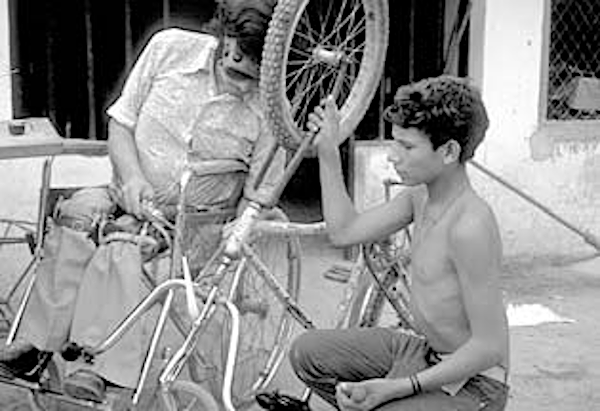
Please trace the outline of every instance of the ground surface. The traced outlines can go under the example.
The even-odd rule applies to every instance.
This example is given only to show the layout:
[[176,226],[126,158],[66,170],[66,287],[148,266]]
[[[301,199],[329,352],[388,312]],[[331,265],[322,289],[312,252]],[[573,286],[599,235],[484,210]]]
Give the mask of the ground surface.
[[[511,373],[511,396],[507,410],[512,411],[583,411],[600,409],[600,350],[599,346],[600,336],[600,259],[588,259],[578,262],[541,256],[524,256],[517,259],[508,259],[501,282],[508,304],[541,304],[566,321],[511,327],[512,368]],[[344,284],[325,279],[323,275],[333,264],[349,264],[341,251],[330,248],[324,238],[304,240],[302,297],[301,302],[319,327],[333,326],[337,304],[344,292]],[[29,219],[35,216],[40,167],[40,161],[20,161],[0,164],[0,216]],[[0,292],[8,291],[27,258],[27,250],[21,246],[0,247]],[[0,410],[30,410],[27,391],[7,385],[0,385]],[[300,396],[302,388],[285,362],[272,385],[285,392]],[[294,217],[308,221],[316,216],[314,210],[300,208],[292,209]],[[68,179],[82,174],[82,166],[76,162],[65,169],[64,177]],[[329,407],[315,399],[311,404],[315,410],[325,410]],[[69,410],[74,408],[63,405],[58,408]],[[99,172],[105,177],[105,170],[100,167]]]

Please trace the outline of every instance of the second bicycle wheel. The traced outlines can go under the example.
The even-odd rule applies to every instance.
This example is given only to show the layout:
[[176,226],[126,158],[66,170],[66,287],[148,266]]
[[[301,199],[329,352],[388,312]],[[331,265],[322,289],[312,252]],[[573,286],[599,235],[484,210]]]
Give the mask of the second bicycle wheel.
[[286,148],[294,150],[299,146],[305,134],[305,127],[308,116],[324,97],[334,93],[341,112],[341,138],[345,139],[352,133],[364,115],[378,86],[383,72],[388,40],[388,0],[333,0],[327,1],[293,0],[279,0],[270,24],[264,47],[261,68],[261,90],[266,106],[268,120],[274,132]]
[[197,384],[188,381],[176,380],[172,384],[166,394],[163,394],[162,405],[166,411],[219,411],[218,405],[211,394]]
[[366,327],[380,325],[381,321],[389,322],[385,325],[398,324],[405,328],[413,328],[413,320],[408,307],[408,275],[407,270],[409,263],[410,235],[407,230],[403,230],[386,240],[364,245],[361,250],[360,269],[357,282],[347,316],[346,326],[351,327],[355,326]]
[[[231,296],[240,313],[240,337],[231,395],[235,409],[247,409],[253,404],[255,394],[264,388],[272,379],[285,354],[292,330],[292,318],[263,278],[246,259],[242,258],[237,269],[243,271],[240,282]],[[249,244],[269,271],[292,298],[298,299],[300,284],[300,244],[297,237],[253,233]],[[199,349],[204,351],[203,356],[211,359],[205,364],[190,364],[190,374],[192,379],[207,386],[215,398],[221,400],[222,396],[221,392],[229,342],[228,316],[224,315],[224,310],[218,310],[211,319],[207,332],[211,341],[201,340]],[[278,221],[289,221],[280,209],[266,211],[261,218]],[[212,362],[212,368],[206,365]],[[206,352],[209,346],[210,353]]]

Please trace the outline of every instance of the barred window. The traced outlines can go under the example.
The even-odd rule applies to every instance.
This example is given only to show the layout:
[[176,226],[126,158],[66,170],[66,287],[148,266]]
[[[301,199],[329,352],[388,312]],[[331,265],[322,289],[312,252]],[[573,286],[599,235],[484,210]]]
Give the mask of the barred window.
[[600,120],[600,0],[550,0],[550,18],[548,52],[548,65],[546,115],[546,120]]

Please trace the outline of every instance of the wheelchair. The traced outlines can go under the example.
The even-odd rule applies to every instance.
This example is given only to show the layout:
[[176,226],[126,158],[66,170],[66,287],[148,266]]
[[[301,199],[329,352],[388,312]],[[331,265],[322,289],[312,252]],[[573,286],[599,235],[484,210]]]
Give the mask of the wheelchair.
[[[98,245],[113,242],[136,242],[150,251],[144,256],[142,268],[143,280],[149,293],[126,319],[115,318],[116,334],[103,341],[97,348],[96,354],[109,350],[134,323],[141,320],[154,323],[148,327],[152,331],[140,377],[134,390],[109,390],[104,403],[94,403],[65,396],[61,386],[61,369],[65,360],[93,361],[82,353],[82,348],[67,344],[62,352],[63,358],[44,358],[38,371],[39,381],[4,380],[0,381],[29,389],[32,406],[36,409],[60,409],[61,404],[67,403],[83,407],[98,409],[116,409],[124,404],[142,409],[153,409],[162,405],[156,381],[152,381],[160,367],[171,354],[174,334],[185,336],[190,330],[191,317],[172,308],[177,295],[171,290],[152,294],[166,278],[180,278],[200,269],[190,269],[188,260],[184,257],[191,249],[183,244],[192,240],[191,232],[212,227],[212,234],[220,237],[220,227],[235,217],[235,208],[218,211],[186,206],[183,202],[162,211],[147,204],[145,221],[135,233],[119,230],[117,220],[99,221],[89,235]],[[238,298],[238,305],[243,306],[242,337],[239,342],[238,359],[244,365],[236,377],[235,388],[241,393],[260,376],[260,370],[255,369],[270,358],[283,356],[282,348],[291,331],[289,321],[282,306],[274,302],[275,297],[264,291],[265,283],[256,275],[248,275],[240,286],[246,295]],[[262,235],[250,241],[254,250],[295,298],[299,289],[299,246],[297,238],[278,238]],[[80,187],[62,187],[52,185],[52,163],[55,157],[49,157],[44,164],[38,209],[39,226],[35,236],[29,243],[32,251],[32,266],[37,265],[44,255],[44,240],[54,224],[61,223],[61,216],[56,211],[64,201],[79,191]],[[170,393],[177,392],[177,402],[185,402],[186,391],[200,391],[196,388],[200,383],[208,386],[207,390],[217,390],[220,383],[219,371],[223,368],[223,354],[219,352],[219,343],[208,351],[195,350],[188,360],[188,381],[177,380]],[[23,273],[23,277],[30,277],[8,334],[7,343],[11,343],[15,338],[36,277],[37,272],[33,269]],[[105,148],[98,148],[100,142],[90,142],[89,147],[71,154],[105,155]],[[274,208],[265,212],[261,218],[272,221],[287,221],[285,214],[279,209]],[[221,334],[215,326],[214,338],[226,340],[227,336]],[[160,312],[151,309],[157,305],[161,306]],[[207,261],[206,273],[212,263]],[[88,142],[76,142],[84,147]],[[27,278],[20,278],[19,283],[25,282]]]

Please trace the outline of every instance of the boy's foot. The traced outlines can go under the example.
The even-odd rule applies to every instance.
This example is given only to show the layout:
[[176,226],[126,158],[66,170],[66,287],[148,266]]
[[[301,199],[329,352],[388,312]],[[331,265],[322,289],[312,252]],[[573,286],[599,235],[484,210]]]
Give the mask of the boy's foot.
[[52,356],[52,352],[40,351],[31,344],[23,341],[19,341],[0,349],[0,377],[11,379],[20,378],[32,382],[38,382],[41,376]]
[[77,371],[66,378],[63,384],[63,388],[66,394],[74,398],[98,402],[103,402],[106,394],[106,384],[103,378],[99,375],[90,370],[83,369]]

